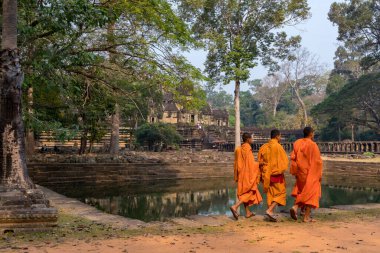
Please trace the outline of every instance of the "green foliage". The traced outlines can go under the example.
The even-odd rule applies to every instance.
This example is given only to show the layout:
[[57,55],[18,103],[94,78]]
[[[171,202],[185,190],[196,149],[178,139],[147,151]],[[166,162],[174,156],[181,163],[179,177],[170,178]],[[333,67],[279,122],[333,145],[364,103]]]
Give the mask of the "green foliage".
[[291,89],[288,89],[281,98],[277,108],[278,111],[282,111],[288,114],[293,115],[297,114],[298,110],[298,106],[296,102],[294,100],[294,96],[292,93]]
[[368,131],[361,132],[357,138],[357,140],[362,141],[380,141],[380,134],[376,133],[376,131],[372,130],[366,130]]
[[207,93],[207,100],[213,108],[221,109],[230,108],[233,106],[233,96],[229,94],[225,91],[223,90],[219,90],[221,91],[212,91]]
[[[70,138],[79,130],[88,133],[89,141],[97,141],[105,134],[104,130],[108,125],[108,118],[114,111],[116,103],[120,106],[123,118],[131,122],[145,122],[150,98],[157,102],[164,91],[173,93],[178,101],[188,108],[201,108],[205,101],[205,95],[201,88],[201,82],[204,78],[200,70],[193,66],[181,55],[181,51],[195,47],[197,43],[192,37],[187,25],[176,13],[168,1],[160,0],[122,1],[53,0],[33,1],[19,0],[19,40],[22,57],[22,64],[25,74],[24,88],[33,87],[33,107],[25,109],[26,126],[34,130],[37,134],[42,131],[61,132],[60,136]],[[25,96],[24,104],[30,103]]]
[[348,129],[346,129],[347,124],[344,122],[340,122],[337,118],[333,117],[328,122],[328,124],[321,129],[320,140],[323,141],[337,141],[351,138],[350,133]]
[[235,117],[233,108],[229,110],[229,124],[230,126],[234,126],[236,121],[236,118]]
[[253,94],[249,91],[243,91],[240,95],[241,111],[240,109],[241,117],[241,121],[242,125],[247,126],[254,126],[263,125],[265,122],[265,117],[264,112],[260,106],[260,103],[254,98]]
[[145,124],[141,126],[137,129],[135,133],[136,141],[139,145],[143,146],[144,145],[148,145],[149,149],[156,145],[163,146],[174,145],[178,144],[182,140],[182,136],[178,134],[175,128],[171,125],[160,123],[155,123],[153,124]]
[[[280,32],[285,25],[293,25],[307,18],[309,14],[309,9],[306,0],[264,0],[260,1],[242,0],[233,0],[227,1],[219,0],[191,1],[173,0],[178,3],[178,8],[184,19],[190,23],[197,39],[205,43],[208,52],[205,67],[205,71],[209,78],[209,88],[219,84],[228,84],[234,81],[236,90],[240,90],[240,84],[249,80],[250,76],[250,70],[257,66],[259,62],[273,70],[277,69],[277,59],[291,59],[291,50],[299,46],[300,37],[298,36],[288,38],[285,32]],[[235,113],[235,126],[237,130],[235,137],[235,146],[240,144],[239,128],[241,124],[239,120],[240,112],[236,106]],[[236,104],[240,103],[238,92],[234,98]]]
[[379,1],[375,1],[367,0],[363,1],[353,0],[342,2],[336,2],[331,5],[329,16],[330,21],[337,25],[339,34],[338,39],[344,43],[345,47],[352,45],[355,45],[355,51],[362,52],[361,64],[365,67],[370,67],[380,61],[380,38],[377,33],[380,29],[380,5]]
[[[244,81],[248,80],[250,75],[249,70],[257,65],[260,58],[265,65],[273,66],[276,65],[274,59],[278,57],[282,59],[289,56],[289,50],[299,44],[300,37],[293,37],[288,39],[284,32],[274,32],[286,25],[290,25],[299,22],[308,17],[308,10],[307,1],[302,0],[282,1],[267,0],[263,1],[227,1],[213,0],[211,1],[179,1],[179,8],[187,19],[193,26],[193,30],[198,38],[203,39],[207,45],[208,53],[206,64],[206,71],[209,75],[211,82],[228,84],[232,81]],[[191,17],[187,12],[193,13]]]
[[[327,98],[321,103],[312,109],[312,113],[317,119],[323,130],[321,136],[322,140],[336,140],[340,139],[351,138],[352,126],[354,129],[355,139],[363,140],[370,139],[377,139],[379,135],[380,123],[379,113],[380,109],[379,103],[380,97],[378,74],[380,67],[379,46],[380,40],[376,34],[380,28],[380,23],[379,14],[380,6],[378,1],[362,1],[351,0],[343,2],[336,2],[331,5],[329,15],[330,21],[337,25],[339,34],[338,39],[342,44],[336,49],[335,56],[334,68],[331,73],[329,79],[326,89]],[[361,126],[363,132],[358,134],[357,126]],[[372,133],[367,136],[366,132]]]
[[338,92],[332,94],[319,104],[312,109],[312,114],[322,122],[334,117],[337,122],[344,124],[351,123],[355,125],[361,125],[374,130],[380,133],[380,120],[379,116],[380,108],[380,74],[370,74],[361,77],[356,81],[352,81],[348,83]]
[[362,154],[365,156],[370,157],[375,157],[375,154],[372,152],[366,152]]
[[343,87],[347,80],[341,75],[337,74],[331,74],[329,78],[326,89],[326,95],[330,95],[333,93],[337,92]]

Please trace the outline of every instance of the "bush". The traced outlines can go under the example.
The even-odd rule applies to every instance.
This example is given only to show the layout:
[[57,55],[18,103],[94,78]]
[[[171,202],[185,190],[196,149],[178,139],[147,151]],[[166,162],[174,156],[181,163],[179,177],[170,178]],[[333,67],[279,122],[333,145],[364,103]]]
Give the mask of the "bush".
[[165,147],[172,145],[178,145],[182,139],[182,136],[177,132],[175,128],[171,125],[160,123],[155,123],[153,124],[145,124],[141,126],[136,130],[135,135],[137,144],[141,146],[148,145],[149,150],[160,150]]
[[375,157],[375,154],[371,152],[366,152],[362,154],[365,156],[370,157]]

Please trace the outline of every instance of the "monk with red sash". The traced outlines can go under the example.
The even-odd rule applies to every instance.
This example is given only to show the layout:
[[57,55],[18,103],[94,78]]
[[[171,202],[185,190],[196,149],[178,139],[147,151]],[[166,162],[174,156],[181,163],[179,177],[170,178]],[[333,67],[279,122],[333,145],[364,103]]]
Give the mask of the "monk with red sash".
[[270,221],[276,222],[277,220],[274,215],[274,209],[278,206],[286,206],[286,186],[284,173],[288,168],[289,162],[288,157],[285,151],[281,145],[280,146],[281,135],[280,131],[275,129],[271,131],[271,140],[260,148],[258,155],[258,159],[260,167],[261,175],[261,180],[263,184],[264,192],[267,193],[267,201],[268,209],[266,210],[266,214]]
[[291,154],[291,166],[290,171],[296,178],[296,183],[292,192],[292,196],[295,197],[295,205],[291,208],[290,213],[291,217],[295,220],[297,220],[297,212],[299,207],[304,208],[305,212],[303,220],[305,222],[311,222],[316,221],[311,218],[311,209],[319,208],[319,201],[321,197],[321,187],[322,169],[323,165],[319,149],[317,145],[313,140],[314,136],[314,130],[310,127],[305,127],[304,131],[304,138],[296,141],[293,146],[293,151]]
[[255,204],[259,204],[262,200],[262,198],[257,186],[259,181],[260,173],[259,169],[259,165],[254,159],[252,150],[251,145],[253,141],[251,134],[245,132],[242,137],[243,137],[243,142],[242,146],[237,148],[235,152],[234,175],[234,179],[237,183],[237,194],[238,200],[235,205],[231,206],[230,209],[236,220],[239,216],[237,212],[238,207],[243,203],[245,208],[246,214],[246,218],[249,218],[255,215],[250,211],[249,207]]

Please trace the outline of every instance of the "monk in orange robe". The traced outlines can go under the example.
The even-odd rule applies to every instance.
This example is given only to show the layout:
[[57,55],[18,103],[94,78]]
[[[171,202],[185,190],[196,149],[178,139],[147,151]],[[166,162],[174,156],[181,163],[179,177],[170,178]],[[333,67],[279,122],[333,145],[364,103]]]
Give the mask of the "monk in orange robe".
[[284,172],[288,169],[289,161],[288,157],[284,149],[280,144],[281,134],[279,130],[276,129],[271,131],[271,140],[260,148],[258,155],[258,159],[260,167],[261,175],[261,180],[263,184],[264,192],[267,193],[267,199],[268,209],[266,210],[266,214],[270,221],[276,222],[277,220],[274,215],[274,209],[278,206],[286,206],[286,186]]
[[262,200],[262,196],[258,190],[259,176],[260,176],[259,165],[254,159],[252,150],[251,145],[253,141],[251,134],[245,132],[242,137],[244,142],[241,147],[238,147],[235,152],[234,175],[234,179],[237,183],[237,192],[238,200],[235,205],[231,206],[230,209],[236,220],[239,216],[237,212],[238,207],[243,203],[245,208],[246,214],[246,218],[249,218],[255,215],[250,211],[249,207],[255,204],[259,204]]
[[292,196],[295,197],[295,205],[290,210],[290,214],[293,219],[297,221],[297,211],[299,207],[304,208],[305,212],[303,220],[305,222],[311,222],[316,221],[310,217],[311,209],[319,208],[319,201],[321,197],[321,187],[322,169],[323,165],[319,149],[317,145],[313,140],[314,136],[314,130],[310,127],[305,127],[304,131],[304,138],[296,141],[293,145],[293,151],[291,154],[291,166],[290,171],[296,178],[296,183],[292,192]]

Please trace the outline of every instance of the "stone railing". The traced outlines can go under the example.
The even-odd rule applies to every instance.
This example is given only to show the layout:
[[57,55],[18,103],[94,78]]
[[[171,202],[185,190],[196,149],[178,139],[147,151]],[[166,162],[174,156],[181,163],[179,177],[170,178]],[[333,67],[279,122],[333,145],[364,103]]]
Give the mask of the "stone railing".
[[368,141],[364,142],[318,142],[318,145],[322,153],[353,153],[353,154],[357,153],[361,154],[366,152],[370,152],[380,154],[380,141]]
[[[235,145],[231,143],[227,143],[229,144],[220,144],[218,147],[219,151],[229,152],[233,152],[234,150]],[[281,143],[281,145],[284,147],[285,151],[289,152],[293,150],[292,149],[293,143],[289,142]],[[266,143],[260,143],[256,142],[252,144],[252,150],[255,152],[259,151],[260,147]]]
[[[352,154],[361,154],[367,152],[371,152],[376,154],[380,154],[380,141],[368,141],[364,142],[317,142],[320,149],[321,153],[331,153]],[[234,152],[234,144],[219,144],[219,151]],[[292,152],[293,144],[289,142],[281,143],[281,144],[287,152]],[[252,146],[253,152],[257,152],[264,143],[253,143]]]

